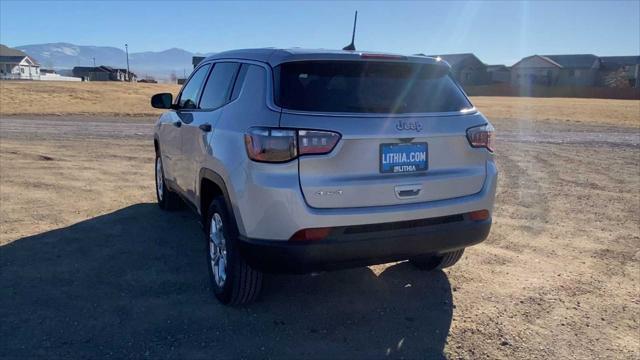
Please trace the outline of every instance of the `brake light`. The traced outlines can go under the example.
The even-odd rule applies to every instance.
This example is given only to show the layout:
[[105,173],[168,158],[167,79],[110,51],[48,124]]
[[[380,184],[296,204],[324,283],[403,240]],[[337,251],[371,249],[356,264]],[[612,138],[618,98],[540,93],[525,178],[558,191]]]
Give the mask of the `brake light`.
[[366,59],[395,60],[407,60],[407,56],[388,54],[387,54],[365,53],[362,53],[360,56],[361,58]]
[[495,130],[492,125],[488,124],[478,126],[467,129],[467,138],[471,146],[475,148],[487,148],[490,152],[494,152]]
[[341,135],[333,132],[309,130],[298,130],[298,149],[300,155],[309,154],[325,154],[331,152],[339,140]]
[[289,161],[301,155],[315,155],[326,154],[332,151],[340,139],[340,135],[334,132],[314,130],[297,130],[289,129],[256,127],[250,129],[244,136],[247,153],[250,159],[255,161],[276,163]]

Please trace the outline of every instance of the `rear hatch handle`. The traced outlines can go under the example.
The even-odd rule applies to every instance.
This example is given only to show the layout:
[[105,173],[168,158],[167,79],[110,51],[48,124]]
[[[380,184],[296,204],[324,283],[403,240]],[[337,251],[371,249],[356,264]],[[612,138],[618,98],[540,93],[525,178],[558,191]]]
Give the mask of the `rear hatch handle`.
[[395,193],[397,198],[400,199],[409,199],[417,197],[420,193],[422,188],[422,184],[412,184],[410,185],[401,185],[395,186]]

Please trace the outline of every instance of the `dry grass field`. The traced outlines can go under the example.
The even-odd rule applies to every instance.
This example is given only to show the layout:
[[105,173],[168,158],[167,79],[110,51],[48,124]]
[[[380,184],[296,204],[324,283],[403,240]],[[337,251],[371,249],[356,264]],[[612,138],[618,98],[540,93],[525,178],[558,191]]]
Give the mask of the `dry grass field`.
[[[153,94],[163,92],[178,93],[180,86],[169,84],[156,84],[105,82],[34,82],[0,81],[0,115],[79,115],[102,116],[156,116],[162,111],[149,107],[149,99]],[[601,124],[640,127],[640,101],[628,100],[545,98],[487,97],[475,97],[471,100],[488,118],[511,119],[526,118],[533,121],[563,121],[580,123]]]
[[108,82],[101,82],[15,81],[0,81],[0,115],[64,115],[135,116],[154,116],[160,114],[161,110],[150,108],[150,98],[153,94],[163,92],[178,93],[180,86],[171,84],[159,84]]
[[472,97],[473,104],[478,108],[490,119],[526,119],[531,121],[564,122],[580,124],[589,124],[612,125],[640,128],[640,100],[583,99],[573,98],[537,98],[515,97]]
[[29,84],[34,108],[20,110],[8,97],[28,96],[14,92],[28,84],[0,82],[0,289],[0,358],[310,358],[470,358],[537,359],[566,358],[639,359],[640,355],[640,160],[639,101],[557,99],[473,98],[477,106],[490,117],[498,130],[497,159],[500,173],[494,223],[488,240],[468,250],[459,264],[448,270],[427,274],[413,270],[406,262],[309,276],[269,276],[263,298],[249,308],[232,309],[220,306],[208,291],[204,241],[196,219],[187,210],[164,214],[154,203],[152,121],[148,95],[178,87],[136,84]]

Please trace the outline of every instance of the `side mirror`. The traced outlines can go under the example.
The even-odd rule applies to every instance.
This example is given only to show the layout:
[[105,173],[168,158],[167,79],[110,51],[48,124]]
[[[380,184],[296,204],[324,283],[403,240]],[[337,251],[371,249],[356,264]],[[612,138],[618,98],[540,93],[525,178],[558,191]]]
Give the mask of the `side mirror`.
[[170,109],[172,108],[173,98],[171,93],[160,93],[152,96],[151,101],[151,106],[155,108],[164,109]]

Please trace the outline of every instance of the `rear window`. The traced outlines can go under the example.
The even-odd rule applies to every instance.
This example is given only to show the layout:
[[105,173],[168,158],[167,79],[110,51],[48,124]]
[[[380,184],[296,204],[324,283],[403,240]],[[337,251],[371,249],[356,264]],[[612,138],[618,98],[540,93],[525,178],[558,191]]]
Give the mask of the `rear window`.
[[281,64],[275,68],[275,101],[278,106],[291,110],[323,112],[366,113],[394,113],[398,114],[411,113],[456,112],[473,107],[449,75],[446,67],[440,65],[373,61],[301,61]]

